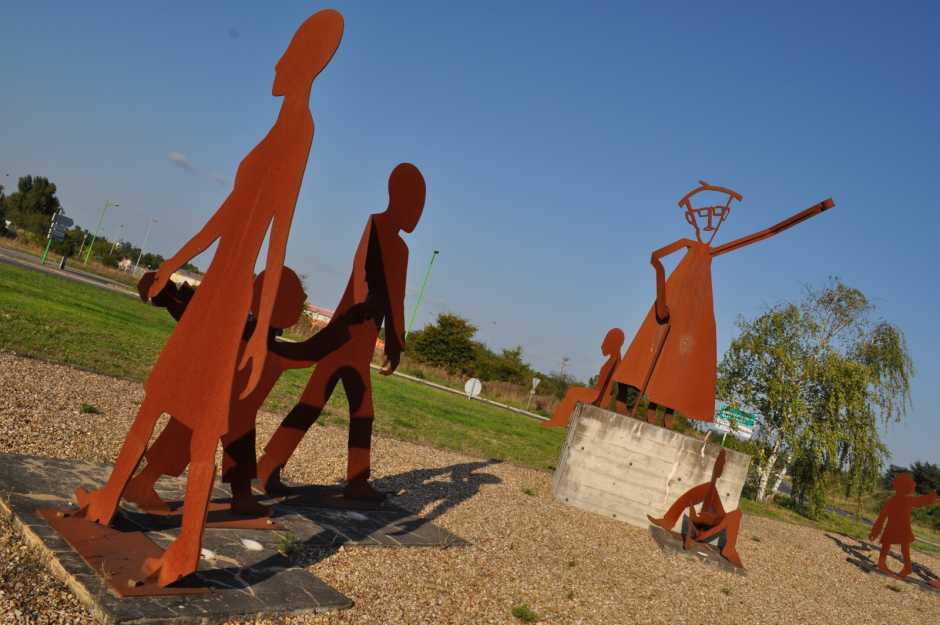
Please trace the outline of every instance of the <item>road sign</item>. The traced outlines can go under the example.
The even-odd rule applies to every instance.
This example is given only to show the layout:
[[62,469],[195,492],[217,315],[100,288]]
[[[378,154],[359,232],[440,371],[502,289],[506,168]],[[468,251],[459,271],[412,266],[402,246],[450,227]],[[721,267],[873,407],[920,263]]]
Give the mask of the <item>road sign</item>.
[[740,409],[726,405],[719,408],[716,413],[714,421],[711,425],[712,429],[725,433],[730,433],[740,439],[747,440],[752,438],[757,428],[757,415]]
[[51,224],[49,234],[49,238],[58,241],[64,240],[66,231],[75,224],[72,219],[60,214],[54,216]]
[[464,389],[468,399],[472,399],[478,397],[482,390],[482,384],[479,379],[474,378],[470,378],[465,384]]

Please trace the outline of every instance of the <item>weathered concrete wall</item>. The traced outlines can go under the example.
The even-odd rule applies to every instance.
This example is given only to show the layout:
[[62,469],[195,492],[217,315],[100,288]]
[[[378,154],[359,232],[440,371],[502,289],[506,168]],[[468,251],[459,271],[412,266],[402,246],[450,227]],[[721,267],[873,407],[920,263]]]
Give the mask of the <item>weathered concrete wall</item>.
[[[573,414],[559,464],[554,474],[553,491],[556,499],[589,511],[609,516],[643,528],[649,525],[646,515],[661,517],[676,498],[691,487],[710,480],[713,464],[721,448],[713,443],[703,445],[702,441],[670,430],[589,405],[579,404]],[[722,476],[717,483],[726,510],[737,508],[750,460],[747,455],[726,448],[726,465]]]

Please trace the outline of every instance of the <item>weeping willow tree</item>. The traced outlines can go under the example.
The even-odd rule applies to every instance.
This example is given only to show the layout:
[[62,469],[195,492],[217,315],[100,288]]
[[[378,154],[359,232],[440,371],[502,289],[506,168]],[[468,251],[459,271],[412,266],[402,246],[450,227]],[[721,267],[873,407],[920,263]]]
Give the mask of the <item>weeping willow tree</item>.
[[718,397],[730,403],[754,409],[764,417],[760,431],[761,452],[757,456],[757,500],[767,499],[771,477],[789,468],[797,501],[812,515],[824,506],[823,482],[826,476],[838,470],[846,479],[847,494],[864,492],[875,484],[888,453],[879,435],[889,423],[902,420],[910,406],[910,383],[914,370],[902,331],[888,322],[874,320],[875,310],[863,293],[833,278],[822,290],[808,288],[802,302],[778,305],[752,320],[738,320],[739,331],[719,365]]

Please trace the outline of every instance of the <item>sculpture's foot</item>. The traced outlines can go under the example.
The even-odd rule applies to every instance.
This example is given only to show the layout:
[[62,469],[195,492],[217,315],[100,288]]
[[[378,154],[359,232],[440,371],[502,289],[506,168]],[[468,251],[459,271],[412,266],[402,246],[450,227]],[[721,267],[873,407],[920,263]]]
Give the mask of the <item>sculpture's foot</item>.
[[147,558],[142,568],[142,576],[146,579],[155,578],[160,587],[168,586],[196,571],[198,567],[199,547],[184,552],[182,542],[177,538],[160,558]]
[[147,512],[160,513],[167,513],[171,512],[171,508],[156,492],[153,487],[153,484],[142,475],[138,475],[130,480],[124,494],[125,499],[136,504],[143,510]]
[[657,519],[647,514],[648,521],[652,524],[660,527],[667,530],[667,531],[671,531],[672,527],[667,525],[665,519]]
[[906,563],[902,568],[896,575],[900,578],[904,578],[911,574],[913,570],[912,565]]
[[280,473],[281,475],[282,466],[274,466],[268,455],[264,455],[258,462],[257,471],[260,483],[262,488],[266,494],[274,496],[283,496],[291,494],[291,489],[281,481]]
[[887,575],[895,575],[894,572],[890,570],[884,560],[879,560],[878,567],[879,571]]
[[106,490],[106,487],[90,493],[80,486],[75,492],[75,496],[79,509],[77,514],[89,521],[103,525],[110,525],[117,510],[119,497],[115,497]]
[[349,499],[378,502],[384,501],[388,496],[384,493],[377,490],[371,486],[367,480],[363,479],[354,479],[346,484],[343,490],[343,497]]
[[721,554],[725,559],[736,567],[740,568],[744,568],[741,560],[739,555],[736,550],[733,546],[727,545],[725,549],[721,551]]
[[936,589],[940,590],[940,580],[929,580],[928,583],[930,586]]

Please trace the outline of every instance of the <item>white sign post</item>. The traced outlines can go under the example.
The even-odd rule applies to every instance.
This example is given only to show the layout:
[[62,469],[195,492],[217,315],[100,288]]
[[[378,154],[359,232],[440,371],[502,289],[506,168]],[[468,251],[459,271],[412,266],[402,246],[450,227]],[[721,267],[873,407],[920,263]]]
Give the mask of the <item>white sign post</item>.
[[532,387],[529,393],[526,406],[526,410],[528,410],[532,399],[540,382],[541,382],[540,378],[534,377],[532,380]]

